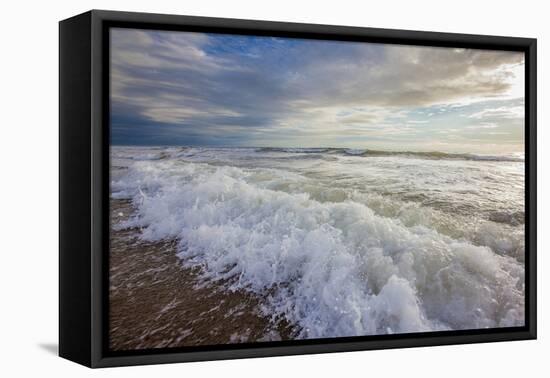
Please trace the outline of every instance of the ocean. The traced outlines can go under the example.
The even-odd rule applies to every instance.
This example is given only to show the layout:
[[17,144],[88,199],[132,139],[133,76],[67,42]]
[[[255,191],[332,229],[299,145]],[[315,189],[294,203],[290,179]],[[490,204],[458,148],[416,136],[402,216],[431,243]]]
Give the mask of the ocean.
[[111,151],[111,198],[131,200],[134,211],[131,217],[114,225],[118,229],[137,229],[142,241],[176,240],[176,254],[184,266],[198,268],[203,283],[217,283],[229,292],[244,291],[259,298],[262,315],[276,319],[281,317],[297,328],[296,338],[316,338],[520,326],[524,325],[525,186],[523,154],[494,156],[432,152],[392,152],[330,148],[221,148],[112,146]]

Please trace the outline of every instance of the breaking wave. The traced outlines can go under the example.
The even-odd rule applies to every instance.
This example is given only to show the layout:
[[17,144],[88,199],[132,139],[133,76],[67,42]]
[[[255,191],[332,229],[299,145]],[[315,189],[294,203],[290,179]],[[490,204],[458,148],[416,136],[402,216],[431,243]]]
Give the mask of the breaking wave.
[[518,155],[512,156],[480,155],[464,153],[447,153],[435,151],[425,152],[401,151],[390,151],[359,149],[331,148],[273,148],[270,147],[257,149],[261,152],[273,152],[296,153],[302,154],[317,153],[327,153],[361,157],[389,157],[393,156],[429,159],[442,159],[463,160],[484,161],[523,162],[524,158]]
[[[515,326],[524,325],[524,299],[523,230],[521,222],[516,226],[476,218],[445,211],[372,190],[360,191],[346,174],[347,163],[312,162],[305,166],[301,164],[263,167],[264,160],[257,158],[253,166],[243,166],[235,156],[269,154],[282,149],[245,149],[220,158],[224,161],[235,161],[234,165],[205,162],[204,154],[198,162],[182,158],[181,150],[170,151],[171,158],[129,160],[127,169],[114,177],[111,185],[112,197],[131,199],[137,210],[133,218],[117,227],[138,227],[144,240],[178,239],[178,256],[185,264],[202,267],[202,279],[226,284],[228,290],[246,290],[264,299],[263,311],[267,316],[283,317],[299,328],[299,338],[311,338]],[[121,150],[115,158],[135,156],[137,152]],[[303,149],[284,149],[284,153],[304,153]],[[309,148],[307,153],[326,154],[335,150],[313,151]],[[326,164],[317,172],[312,169],[319,164]],[[334,172],[326,181],[326,171],[330,169]],[[339,149],[338,154],[350,153]]]

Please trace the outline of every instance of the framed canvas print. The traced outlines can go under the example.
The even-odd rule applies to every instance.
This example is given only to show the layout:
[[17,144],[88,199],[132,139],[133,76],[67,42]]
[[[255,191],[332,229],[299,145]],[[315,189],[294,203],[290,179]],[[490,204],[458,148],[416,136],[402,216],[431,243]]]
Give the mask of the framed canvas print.
[[536,338],[536,39],[455,34],[101,11],[92,11],[60,22],[60,356],[91,367],[97,367],[528,339]]

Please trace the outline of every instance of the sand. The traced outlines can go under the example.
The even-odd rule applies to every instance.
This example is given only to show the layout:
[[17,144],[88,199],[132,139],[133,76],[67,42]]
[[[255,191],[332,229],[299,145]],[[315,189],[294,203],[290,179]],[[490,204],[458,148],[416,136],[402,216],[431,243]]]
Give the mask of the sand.
[[[228,292],[222,283],[205,283],[199,280],[200,269],[184,267],[182,262],[176,255],[176,241],[172,240],[152,243],[138,239],[139,230],[111,230],[110,268],[109,345],[114,351],[157,348],[212,345],[235,343],[273,341],[291,338],[297,331],[282,319],[270,319],[260,313],[261,299],[245,292]],[[133,211],[130,201],[111,200],[111,223],[116,224],[130,216]]]

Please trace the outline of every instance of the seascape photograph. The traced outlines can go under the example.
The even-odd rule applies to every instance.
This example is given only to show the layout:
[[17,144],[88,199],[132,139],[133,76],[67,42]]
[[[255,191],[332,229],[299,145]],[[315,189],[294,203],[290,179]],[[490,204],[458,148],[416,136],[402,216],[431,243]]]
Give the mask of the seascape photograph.
[[522,52],[174,31],[110,28],[110,166],[109,349],[119,351],[481,329],[524,326],[525,320],[525,58]]

